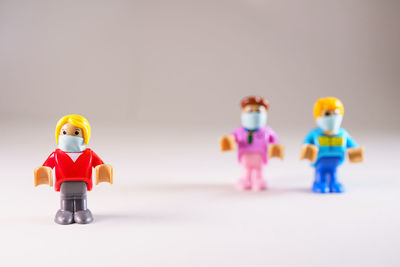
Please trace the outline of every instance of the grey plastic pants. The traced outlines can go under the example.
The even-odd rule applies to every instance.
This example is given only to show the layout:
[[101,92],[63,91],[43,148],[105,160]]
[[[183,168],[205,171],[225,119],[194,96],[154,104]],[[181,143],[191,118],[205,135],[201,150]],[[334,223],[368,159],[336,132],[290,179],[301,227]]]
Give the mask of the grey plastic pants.
[[65,210],[73,212],[87,209],[87,184],[82,181],[67,181],[62,183],[60,191],[61,195],[61,210]]

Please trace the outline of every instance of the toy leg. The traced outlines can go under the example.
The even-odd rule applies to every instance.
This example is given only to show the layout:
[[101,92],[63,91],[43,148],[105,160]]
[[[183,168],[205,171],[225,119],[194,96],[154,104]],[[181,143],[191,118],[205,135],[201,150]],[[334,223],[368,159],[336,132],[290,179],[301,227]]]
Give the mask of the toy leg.
[[75,222],[81,224],[87,224],[92,222],[93,221],[93,217],[91,212],[87,207],[87,187],[85,182],[76,182],[74,190],[75,194],[74,201],[75,210],[74,217]]
[[267,189],[266,183],[263,177],[263,169],[262,162],[258,167],[254,169],[255,175],[253,181],[252,189],[255,191],[261,191]]
[[239,179],[238,184],[237,182],[236,188],[241,191],[251,189],[251,180],[252,168],[246,164],[244,162],[243,165],[243,175],[241,179]]
[[54,221],[59,224],[65,225],[74,223],[74,218],[73,214],[74,210],[74,201],[73,199],[69,197],[66,182],[65,182],[61,184],[60,195],[60,208],[56,213]]
[[59,224],[65,225],[74,223],[73,216],[73,207],[74,209],[73,201],[71,200],[60,199],[60,208],[56,213],[54,221]]
[[312,191],[316,193],[327,193],[329,192],[329,188],[327,182],[327,178],[328,172],[324,169],[317,166],[316,168],[315,179],[315,180],[312,187]]
[[337,168],[332,168],[334,169],[330,170],[330,192],[335,193],[343,193],[345,190],[343,185],[339,182],[338,183],[337,172]]
[[55,219],[56,223],[63,224],[70,224],[75,222],[77,223],[84,224],[89,223],[93,221],[93,217],[91,213],[87,208],[87,199],[86,197],[87,187],[85,182],[77,181],[69,181],[61,184],[61,209],[57,213]]
[[[264,190],[266,187],[265,182],[262,177],[263,159],[261,153],[246,153],[242,155],[241,161],[244,168],[244,174],[243,178],[239,180],[237,187],[240,190],[251,189],[252,187],[255,191]],[[252,172],[256,175],[252,181]]]

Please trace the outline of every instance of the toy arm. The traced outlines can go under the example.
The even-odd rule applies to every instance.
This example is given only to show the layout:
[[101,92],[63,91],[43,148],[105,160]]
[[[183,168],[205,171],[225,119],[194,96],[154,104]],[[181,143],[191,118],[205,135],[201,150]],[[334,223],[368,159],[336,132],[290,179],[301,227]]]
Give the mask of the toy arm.
[[346,132],[347,136],[346,144],[348,156],[351,163],[356,163],[363,162],[364,160],[364,149],[363,147],[359,147],[358,145],[352,137],[351,135]]
[[268,150],[268,158],[279,157],[282,161],[284,157],[284,146],[279,144],[279,139],[275,132],[270,128],[269,131],[268,139],[268,143],[270,143]]
[[315,145],[314,140],[314,130],[310,131],[306,137],[303,142],[303,145],[301,149],[300,160],[307,159],[314,163],[316,160],[319,152],[319,148]]
[[314,163],[316,161],[318,154],[319,150],[318,147],[312,144],[303,144],[301,151],[300,160],[307,159]]
[[223,151],[227,151],[234,150],[235,148],[235,146],[236,140],[234,135],[230,135],[228,136],[223,136],[219,138],[220,150]]
[[97,185],[102,182],[107,182],[111,184],[113,184],[113,168],[112,166],[108,164],[104,164],[104,163],[96,153],[92,151],[92,162],[93,166],[95,169],[95,184]]
[[354,147],[356,148],[351,148],[347,149],[348,156],[351,163],[356,163],[363,162],[364,160],[364,148],[362,147]]
[[95,167],[95,184],[97,185],[102,182],[107,182],[111,184],[113,184],[113,168],[111,165],[107,164],[102,164]]
[[269,146],[268,153],[268,157],[270,158],[277,157],[283,160],[284,156],[284,146],[279,144],[270,144]]
[[34,169],[34,185],[35,187],[39,185],[45,184],[46,185],[53,186],[53,183],[52,170],[55,166],[55,160],[54,151],[47,159],[44,163],[43,166],[38,167]]
[[49,185],[51,188],[53,185],[52,170],[50,167],[42,166],[34,169],[34,184],[35,188],[36,186],[44,184],[45,185]]

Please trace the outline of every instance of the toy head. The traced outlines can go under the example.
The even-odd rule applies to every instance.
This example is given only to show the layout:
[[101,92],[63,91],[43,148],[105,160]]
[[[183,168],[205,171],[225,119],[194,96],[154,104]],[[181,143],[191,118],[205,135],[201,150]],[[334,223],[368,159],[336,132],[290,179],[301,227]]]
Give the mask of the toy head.
[[90,123],[83,116],[71,114],[73,115],[67,115],[63,117],[58,121],[55,132],[56,139],[57,143],[62,150],[66,152],[78,152],[84,150],[89,141],[91,133]]
[[340,129],[343,118],[344,112],[344,108],[342,102],[338,99],[334,97],[327,97],[318,99],[314,105],[314,118],[317,124],[323,131],[336,133]]
[[250,96],[245,98],[241,101],[241,105],[242,111],[241,116],[242,126],[249,130],[256,130],[261,127],[265,126],[267,123],[267,111],[269,107],[268,101],[258,96]]

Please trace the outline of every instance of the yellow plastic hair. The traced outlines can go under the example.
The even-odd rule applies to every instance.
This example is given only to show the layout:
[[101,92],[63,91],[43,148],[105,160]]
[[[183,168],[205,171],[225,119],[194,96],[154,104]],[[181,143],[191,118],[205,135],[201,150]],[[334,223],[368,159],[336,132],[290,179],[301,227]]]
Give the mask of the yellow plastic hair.
[[56,126],[55,135],[57,143],[58,145],[59,143],[59,137],[60,131],[63,125],[67,124],[65,123],[70,123],[76,127],[81,128],[83,131],[83,136],[85,141],[85,145],[87,145],[89,141],[91,134],[91,129],[90,125],[88,121],[85,117],[79,115],[71,114],[63,117],[59,120]]
[[340,111],[340,115],[343,115],[344,113],[344,107],[342,103],[338,98],[332,97],[328,97],[324,98],[321,98],[316,101],[314,105],[314,119],[316,119],[322,115],[323,111],[328,110],[338,110]]

